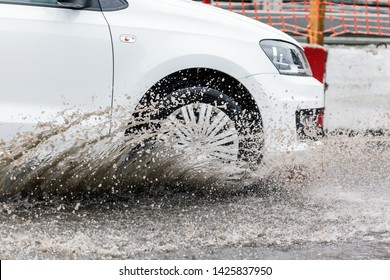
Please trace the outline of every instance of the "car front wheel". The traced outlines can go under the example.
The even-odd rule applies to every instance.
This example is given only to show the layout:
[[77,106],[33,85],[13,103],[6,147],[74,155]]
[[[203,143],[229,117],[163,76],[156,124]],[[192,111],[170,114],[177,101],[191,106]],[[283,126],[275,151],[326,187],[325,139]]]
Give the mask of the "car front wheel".
[[225,162],[231,162],[243,159],[252,163],[258,163],[261,158],[261,148],[263,143],[261,126],[259,115],[249,110],[244,110],[240,103],[233,99],[221,92],[212,88],[202,87],[195,87],[178,90],[160,99],[151,114],[151,120],[159,120],[159,139],[178,151],[194,153],[201,157],[213,159],[219,159]]

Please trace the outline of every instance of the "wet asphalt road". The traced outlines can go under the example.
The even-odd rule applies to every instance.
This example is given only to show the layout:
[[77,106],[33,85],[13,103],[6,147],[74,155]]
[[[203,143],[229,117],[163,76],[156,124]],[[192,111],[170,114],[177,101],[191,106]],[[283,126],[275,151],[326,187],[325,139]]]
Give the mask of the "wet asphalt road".
[[[121,194],[107,194],[90,197],[86,195],[69,197],[62,195],[43,199],[32,196],[15,199],[3,199],[0,205],[0,259],[390,259],[390,153],[387,142],[363,138],[331,138],[307,160],[308,169],[303,170],[305,180],[298,176],[291,176],[291,171],[275,172],[267,177],[259,178],[256,171],[249,171],[245,178],[226,185],[223,174],[215,174],[217,179],[211,183],[205,179],[204,173],[188,186],[184,183],[159,185],[127,190]],[[205,169],[210,173],[214,169]]]

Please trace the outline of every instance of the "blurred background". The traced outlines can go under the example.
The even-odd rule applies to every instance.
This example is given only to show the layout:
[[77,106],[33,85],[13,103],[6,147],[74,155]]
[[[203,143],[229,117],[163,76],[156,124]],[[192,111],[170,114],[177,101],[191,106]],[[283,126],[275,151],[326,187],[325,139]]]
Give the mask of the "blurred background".
[[196,0],[205,3],[242,14],[272,26],[292,36],[300,42],[321,43],[321,39],[315,39],[323,37],[325,44],[355,44],[386,43],[390,43],[390,0],[290,0]]

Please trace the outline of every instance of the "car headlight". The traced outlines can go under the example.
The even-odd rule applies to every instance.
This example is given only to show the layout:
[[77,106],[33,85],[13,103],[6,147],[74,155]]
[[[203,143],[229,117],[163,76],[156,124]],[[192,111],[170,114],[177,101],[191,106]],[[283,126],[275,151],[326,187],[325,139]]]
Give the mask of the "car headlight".
[[292,44],[283,41],[271,40],[261,40],[260,45],[263,50],[281,74],[287,75],[310,76],[312,75],[312,73],[303,50]]

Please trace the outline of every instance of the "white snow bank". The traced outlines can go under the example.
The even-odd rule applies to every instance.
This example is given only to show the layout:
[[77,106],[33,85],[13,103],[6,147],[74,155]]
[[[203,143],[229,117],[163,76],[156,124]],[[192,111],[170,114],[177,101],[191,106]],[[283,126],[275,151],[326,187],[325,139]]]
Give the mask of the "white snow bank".
[[326,82],[328,86],[325,97],[326,110],[325,123],[325,127],[330,131],[337,129],[349,129],[359,131],[364,131],[368,129],[390,129],[390,48],[385,48],[385,46],[378,47],[372,46],[357,47],[335,46],[328,47],[328,56],[326,72]]

